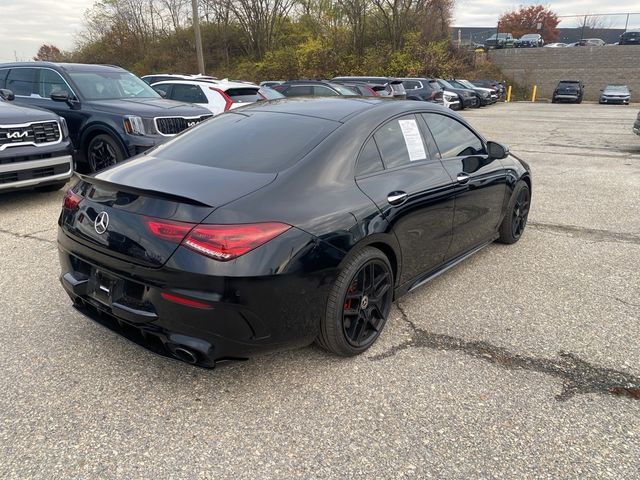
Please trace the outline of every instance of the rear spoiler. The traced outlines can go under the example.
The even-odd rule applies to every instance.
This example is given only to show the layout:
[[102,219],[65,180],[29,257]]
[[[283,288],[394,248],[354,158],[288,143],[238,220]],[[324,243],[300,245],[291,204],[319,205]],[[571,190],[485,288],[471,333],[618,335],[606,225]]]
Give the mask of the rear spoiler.
[[164,192],[139,188],[103,180],[96,177],[75,172],[74,175],[80,180],[90,184],[96,184],[105,187],[119,190],[134,194],[158,198],[171,201],[203,207],[214,208],[214,205],[209,205],[194,199]]

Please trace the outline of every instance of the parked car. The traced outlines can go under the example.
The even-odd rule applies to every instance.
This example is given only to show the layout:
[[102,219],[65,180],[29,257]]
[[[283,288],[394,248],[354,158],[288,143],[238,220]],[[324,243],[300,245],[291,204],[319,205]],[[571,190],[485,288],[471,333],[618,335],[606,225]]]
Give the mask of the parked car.
[[258,93],[262,98],[262,100],[276,100],[281,99],[286,97],[279,92],[273,89],[268,87],[263,86],[259,88]]
[[584,85],[581,81],[575,80],[563,80],[558,83],[552,97],[552,103],[562,102],[577,103],[581,103],[583,98],[584,90]]
[[411,100],[426,101],[442,105],[443,103],[443,89],[435,79],[429,78],[400,78],[405,89],[406,93],[407,99]]
[[458,94],[443,89],[443,106],[450,109],[455,111],[463,109],[462,103]]
[[608,85],[603,89],[601,91],[599,102],[601,104],[618,104],[629,105],[630,101],[630,97],[631,93],[627,85]]
[[504,99],[505,95],[505,87],[502,83],[495,80],[471,80],[470,83],[477,87],[488,88],[496,92],[498,99]]
[[496,240],[510,245],[524,234],[531,197],[531,168],[499,144],[487,141],[459,115],[427,102],[390,101],[378,98],[322,98],[253,104],[215,117],[132,162],[126,162],[94,176],[82,178],[66,195],[59,222],[58,244],[62,285],[80,312],[163,354],[208,368],[228,359],[243,359],[265,351],[307,345],[315,340],[322,348],[339,356],[359,355],[374,344],[384,327],[394,301]]
[[398,99],[403,99],[408,98],[404,87],[402,81],[396,78],[388,77],[361,77],[349,76],[347,77],[336,77],[331,80],[334,82],[346,82],[355,81],[366,82],[371,85],[382,86],[386,88],[381,89],[377,92],[379,96],[391,96]]
[[285,83],[284,81],[275,81],[272,80],[268,81],[263,81],[259,83],[259,86],[262,87],[272,88],[275,86]]
[[596,38],[589,38],[587,39],[582,39],[578,42],[577,42],[576,46],[604,46],[607,44],[604,40]]
[[491,36],[485,40],[484,45],[485,49],[496,49],[509,48],[514,46],[514,39],[512,33],[496,33]]
[[352,89],[345,86],[333,82],[309,80],[297,80],[286,82],[280,85],[275,86],[275,90],[287,97],[312,96],[357,96],[360,94]]
[[365,82],[359,81],[331,81],[344,86],[351,89],[359,95],[367,97],[385,96],[386,91],[386,87],[382,85],[376,85]]
[[490,105],[497,102],[497,92],[492,89],[482,87],[478,87],[474,85],[466,80],[462,79],[450,79],[449,82],[451,84],[455,87],[462,88],[466,88],[474,91],[478,97],[480,107]]
[[634,133],[640,136],[640,112],[639,112],[636,119],[634,123],[633,130]]
[[207,109],[215,115],[219,114],[225,111],[264,99],[259,94],[260,87],[243,83],[216,81],[172,80],[153,84],[152,88],[164,98],[180,102],[196,104]]
[[22,188],[33,187],[42,191],[54,191],[64,186],[73,174],[73,149],[65,119],[51,112],[40,109],[24,107],[12,104],[15,97],[12,91],[0,88],[0,192]]
[[461,109],[468,108],[480,108],[480,102],[478,93],[471,89],[457,87],[453,85],[445,80],[441,79],[437,79],[438,82],[445,91],[458,95],[461,106]]
[[141,153],[205,119],[211,117],[211,112],[201,107],[162,99],[150,86],[126,70],[115,66],[35,62],[0,64],[0,88],[12,89],[17,104],[48,109],[66,119],[72,141],[77,152],[76,159],[87,169],[93,172],[114,164],[130,156]]
[[543,47],[545,43],[542,35],[535,33],[525,34],[521,38],[514,41],[514,48],[532,48]]
[[619,44],[622,45],[640,45],[640,29],[636,29],[632,30],[629,30],[623,33],[620,37]]
[[564,48],[568,46],[566,43],[556,42],[554,43],[552,43],[544,45],[544,47],[549,48]]

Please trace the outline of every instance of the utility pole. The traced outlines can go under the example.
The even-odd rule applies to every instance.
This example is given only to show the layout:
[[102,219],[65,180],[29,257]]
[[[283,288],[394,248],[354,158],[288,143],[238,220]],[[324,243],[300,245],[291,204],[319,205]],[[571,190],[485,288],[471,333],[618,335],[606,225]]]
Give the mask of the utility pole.
[[205,74],[205,68],[203,54],[202,41],[199,22],[198,0],[192,0],[193,23],[193,27],[195,35],[196,50],[198,65],[199,73],[203,75]]

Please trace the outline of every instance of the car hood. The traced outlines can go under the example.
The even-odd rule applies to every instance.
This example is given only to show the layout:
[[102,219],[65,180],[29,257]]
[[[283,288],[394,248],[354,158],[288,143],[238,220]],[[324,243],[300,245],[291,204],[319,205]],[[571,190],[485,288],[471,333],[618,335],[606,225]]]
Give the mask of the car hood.
[[146,117],[163,116],[183,116],[192,117],[204,115],[209,115],[210,111],[199,106],[160,98],[132,98],[130,99],[122,99],[96,100],[85,102],[94,108],[99,111],[118,114],[132,114]]
[[11,124],[21,124],[30,122],[58,120],[59,116],[49,111],[37,108],[20,106],[4,101],[0,100],[0,124],[8,125]]

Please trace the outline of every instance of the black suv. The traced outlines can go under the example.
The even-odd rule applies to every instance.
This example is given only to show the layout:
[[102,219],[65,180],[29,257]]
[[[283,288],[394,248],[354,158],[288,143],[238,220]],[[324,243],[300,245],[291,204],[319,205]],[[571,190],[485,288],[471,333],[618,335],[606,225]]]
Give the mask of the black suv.
[[443,89],[437,81],[436,79],[420,78],[400,78],[406,91],[407,100],[417,100],[426,101],[442,105],[443,103]]
[[208,110],[198,106],[164,99],[143,81],[126,70],[115,66],[34,62],[0,64],[0,87],[13,91],[16,103],[50,110],[66,119],[79,162],[85,163],[90,171],[96,171],[136,154],[143,152],[203,120],[212,116]]
[[584,91],[584,85],[581,81],[575,80],[563,80],[558,83],[552,97],[552,103],[562,102],[577,103],[582,103]]
[[0,89],[0,192],[19,188],[34,187],[39,190],[52,191],[61,188],[73,174],[72,146],[64,119],[49,111],[33,108],[20,107],[9,103],[15,98],[10,90]]

